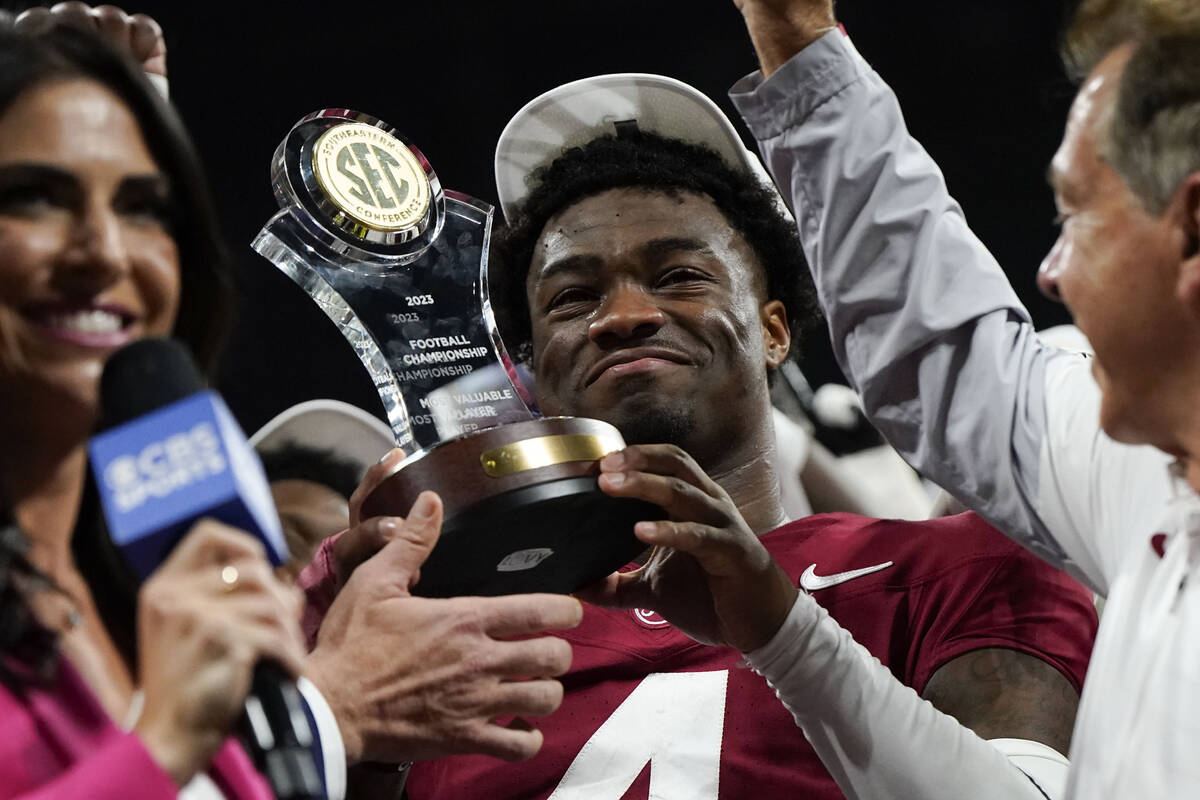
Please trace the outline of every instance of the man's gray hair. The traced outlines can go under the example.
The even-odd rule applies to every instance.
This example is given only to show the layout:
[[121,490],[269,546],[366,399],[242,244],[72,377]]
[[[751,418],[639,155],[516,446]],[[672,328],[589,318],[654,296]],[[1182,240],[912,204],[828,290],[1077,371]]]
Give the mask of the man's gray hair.
[[1101,146],[1105,157],[1150,213],[1161,214],[1184,178],[1200,169],[1200,25],[1188,32],[1161,36],[1149,33],[1140,38],[1122,76],[1107,142]]
[[1136,48],[1123,74],[1107,140],[1101,143],[1102,153],[1150,213],[1160,214],[1183,179],[1200,168],[1200,3],[1195,0],[1083,0],[1078,4],[1063,41],[1062,54],[1066,68],[1081,81],[1107,53],[1126,42]]
[[1193,0],[1076,0],[1062,39],[1061,56],[1068,73],[1078,82],[1088,75],[1105,55],[1120,44],[1134,40],[1144,35],[1167,36],[1182,34],[1200,27],[1200,4]]

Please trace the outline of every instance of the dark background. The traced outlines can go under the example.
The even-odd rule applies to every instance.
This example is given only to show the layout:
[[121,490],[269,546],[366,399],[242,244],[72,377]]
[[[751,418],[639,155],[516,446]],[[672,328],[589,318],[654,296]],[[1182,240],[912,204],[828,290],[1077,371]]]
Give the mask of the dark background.
[[[383,415],[365,371],[334,327],[277,269],[249,249],[249,242],[276,209],[268,172],[274,148],[298,118],[322,107],[349,107],[380,117],[405,133],[428,156],[444,186],[496,203],[491,164],[495,141],[510,116],[532,97],[563,82],[605,72],[660,72],[685,81],[714,97],[742,130],[725,93],[730,84],[755,66],[754,53],[731,0],[461,0],[457,2],[268,2],[212,3],[157,0],[129,1],[125,9],[150,13],[163,24],[168,42],[172,97],[192,131],[207,165],[235,263],[240,319],[222,372],[221,389],[249,432],[290,404],[316,397],[342,398]],[[1072,91],[1057,60],[1056,47],[1065,12],[1061,0],[962,0],[952,3],[893,0],[842,0],[837,11],[862,53],[897,91],[911,129],[942,167],[973,228],[997,256],[1040,327],[1064,322],[1065,311],[1036,295],[1033,272],[1055,238],[1052,198],[1042,176],[1059,138]],[[822,329],[816,329],[806,347],[805,371],[814,385],[841,379]]]

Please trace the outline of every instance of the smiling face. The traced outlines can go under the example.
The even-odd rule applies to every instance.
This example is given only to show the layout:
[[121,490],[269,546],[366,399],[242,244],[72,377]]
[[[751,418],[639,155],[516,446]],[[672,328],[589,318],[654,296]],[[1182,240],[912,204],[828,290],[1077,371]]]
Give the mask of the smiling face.
[[24,411],[36,428],[38,417],[72,412],[89,424],[96,410],[98,379],[107,356],[135,338],[168,335],[177,311],[180,278],[178,250],[166,222],[168,184],[150,154],[134,116],[116,96],[97,83],[81,79],[41,83],[24,92],[0,117],[0,392],[29,399]]
[[1130,47],[1119,48],[1100,63],[1084,85],[1074,103],[1062,144],[1051,163],[1051,179],[1063,224],[1060,236],[1039,270],[1039,285],[1050,295],[1063,300],[1095,349],[1092,370],[1102,391],[1101,425],[1108,434],[1119,441],[1153,444],[1169,452],[1179,453],[1177,430],[1181,416],[1191,418],[1190,392],[1181,385],[1189,368],[1189,340],[1195,326],[1174,291],[1188,238],[1173,206],[1160,215],[1150,214],[1105,158],[1103,151],[1121,74],[1129,59]]
[[767,373],[785,358],[789,342],[786,317],[781,302],[764,300],[764,277],[752,250],[709,199],[693,194],[670,195],[639,189],[613,189],[577,202],[548,220],[537,242],[526,285],[532,328],[534,361],[539,405],[544,414],[588,416],[614,423],[630,443],[676,443],[688,450],[705,469],[718,469],[742,447],[752,447],[768,424]]

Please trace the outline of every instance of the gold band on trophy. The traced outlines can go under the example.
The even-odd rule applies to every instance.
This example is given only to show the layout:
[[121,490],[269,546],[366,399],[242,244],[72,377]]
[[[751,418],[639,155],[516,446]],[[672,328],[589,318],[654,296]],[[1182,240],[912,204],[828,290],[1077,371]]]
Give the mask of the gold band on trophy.
[[522,440],[489,450],[480,455],[480,461],[486,474],[494,478],[502,477],[523,471],[575,461],[593,461],[624,448],[624,442],[618,435],[608,436],[593,434],[564,434],[538,437]]
[[423,223],[431,201],[431,187],[422,164],[402,142],[375,126],[357,121],[332,126],[317,139],[312,152],[313,173],[323,194],[348,220],[370,231],[389,233],[408,230]]

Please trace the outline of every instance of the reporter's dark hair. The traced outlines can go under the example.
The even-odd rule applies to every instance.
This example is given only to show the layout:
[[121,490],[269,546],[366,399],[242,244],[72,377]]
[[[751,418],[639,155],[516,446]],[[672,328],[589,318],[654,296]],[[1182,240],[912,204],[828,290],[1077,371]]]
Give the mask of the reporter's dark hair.
[[204,173],[194,147],[178,114],[147,79],[140,67],[97,34],[52,19],[44,26],[18,32],[0,20],[0,114],[4,113],[23,93],[50,82],[79,79],[97,82],[121,99],[136,119],[151,155],[168,179],[171,193],[170,226],[181,257],[181,301],[174,334],[188,344],[205,370],[212,371],[228,327],[231,307],[227,256]]
[[38,588],[49,586],[49,582],[28,559],[29,542],[7,511],[0,511],[0,684],[19,694],[28,686],[50,680],[58,660],[57,636],[37,620],[29,603],[29,595]]
[[799,355],[802,331],[821,318],[815,292],[794,222],[781,211],[776,192],[745,171],[735,169],[709,148],[641,131],[601,136],[580,147],[568,149],[559,158],[531,175],[532,189],[512,224],[497,234],[491,251],[495,259],[490,278],[492,298],[503,337],[518,359],[528,361],[531,355],[530,317],[526,293],[526,281],[535,245],[549,219],[576,202],[614,188],[640,188],[673,196],[686,192],[707,196],[752,248],[764,272],[766,297],[783,302],[794,341],[790,357]]

